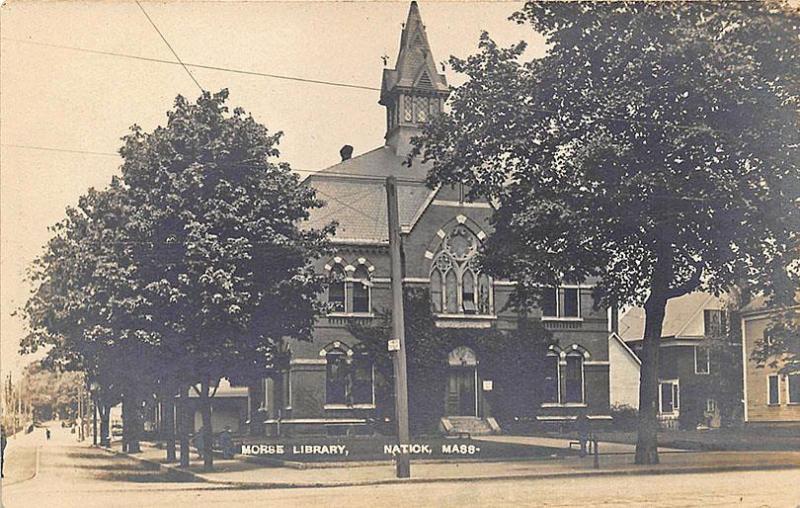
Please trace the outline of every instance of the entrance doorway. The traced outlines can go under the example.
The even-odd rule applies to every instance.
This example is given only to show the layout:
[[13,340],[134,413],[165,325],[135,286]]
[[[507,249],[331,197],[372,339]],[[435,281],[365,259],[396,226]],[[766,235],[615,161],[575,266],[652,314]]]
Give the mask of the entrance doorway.
[[448,371],[445,401],[445,416],[478,416],[478,385],[477,360],[474,351],[466,347],[460,347],[453,350],[448,356]]

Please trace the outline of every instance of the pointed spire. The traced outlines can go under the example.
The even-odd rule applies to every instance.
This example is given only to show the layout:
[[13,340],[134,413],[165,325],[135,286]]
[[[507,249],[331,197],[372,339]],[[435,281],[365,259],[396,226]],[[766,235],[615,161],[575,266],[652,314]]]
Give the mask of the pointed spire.
[[387,145],[392,146],[399,155],[408,151],[409,140],[430,117],[441,112],[449,91],[445,75],[437,72],[437,66],[428,41],[426,30],[416,1],[411,1],[407,19],[402,28],[398,55],[394,69],[384,69],[379,103],[387,107],[387,126],[386,139]]

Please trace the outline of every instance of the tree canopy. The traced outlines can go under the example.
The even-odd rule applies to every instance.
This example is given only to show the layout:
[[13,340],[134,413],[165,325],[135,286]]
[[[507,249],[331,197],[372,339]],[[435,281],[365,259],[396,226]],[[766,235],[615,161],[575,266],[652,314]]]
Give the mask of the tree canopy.
[[[466,59],[451,58],[451,66],[469,79],[451,93],[451,112],[434,120],[416,142],[416,153],[433,162],[429,183],[461,182],[470,186],[472,194],[488,197],[499,204],[493,218],[494,232],[484,251],[484,264],[494,275],[516,279],[518,303],[536,301],[538,285],[567,280],[595,280],[595,295],[602,303],[643,304],[647,313],[640,407],[655,427],[657,347],[666,300],[698,289],[720,292],[740,281],[765,290],[778,300],[790,301],[797,286],[797,273],[787,269],[798,259],[797,241],[800,228],[800,176],[798,110],[800,95],[800,16],[777,2],[573,2],[529,2],[512,18],[545,35],[549,49],[545,58],[524,62],[524,43],[502,49],[484,32],[476,54]],[[649,458],[637,456],[637,460],[656,461],[654,428],[649,440]]]

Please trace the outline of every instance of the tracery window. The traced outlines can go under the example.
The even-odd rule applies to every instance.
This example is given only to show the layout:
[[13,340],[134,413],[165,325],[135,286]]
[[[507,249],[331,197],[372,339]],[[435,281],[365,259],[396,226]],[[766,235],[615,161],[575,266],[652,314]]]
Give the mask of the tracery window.
[[490,278],[481,272],[477,259],[479,241],[476,235],[464,225],[458,225],[450,234],[445,237],[438,252],[434,256],[430,274],[432,306],[435,313],[491,315],[493,311],[493,298]]

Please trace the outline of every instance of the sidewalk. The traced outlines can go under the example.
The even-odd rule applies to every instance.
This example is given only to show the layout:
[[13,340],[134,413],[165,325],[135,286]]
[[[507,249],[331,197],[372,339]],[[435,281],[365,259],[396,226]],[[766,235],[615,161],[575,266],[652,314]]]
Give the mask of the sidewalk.
[[650,466],[637,466],[633,464],[633,455],[618,453],[600,456],[600,469],[593,469],[593,457],[577,458],[542,459],[526,461],[421,463],[412,461],[412,479],[396,479],[392,463],[365,465],[354,467],[344,466],[302,470],[286,467],[257,464],[237,459],[214,459],[215,471],[209,473],[203,472],[196,454],[192,454],[192,465],[188,471],[173,465],[162,464],[165,451],[144,444],[142,453],[130,457],[158,466],[168,474],[193,476],[195,480],[225,485],[236,488],[290,488],[335,487],[403,483],[495,480],[512,478],[527,479],[608,475],[672,474],[744,470],[762,470],[800,468],[800,452],[700,452],[666,453],[660,456],[661,464]]

